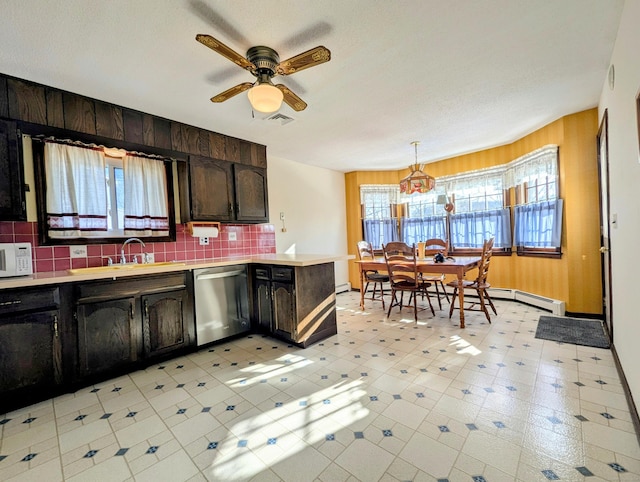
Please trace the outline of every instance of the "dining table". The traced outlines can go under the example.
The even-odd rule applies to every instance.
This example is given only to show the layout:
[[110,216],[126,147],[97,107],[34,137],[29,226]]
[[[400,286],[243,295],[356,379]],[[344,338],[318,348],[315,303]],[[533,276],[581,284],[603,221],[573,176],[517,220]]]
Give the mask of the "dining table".
[[[443,262],[437,262],[431,257],[417,258],[416,263],[418,272],[436,274],[455,275],[458,279],[459,285],[462,286],[462,281],[467,272],[479,266],[481,259],[479,256],[457,256],[455,257],[447,256]],[[385,272],[387,268],[384,257],[375,257],[377,258],[366,260],[356,260],[360,268],[361,296],[361,308],[364,309],[364,300],[365,272],[372,270],[380,272]],[[465,328],[464,307],[464,289],[458,289],[459,306],[460,328]]]

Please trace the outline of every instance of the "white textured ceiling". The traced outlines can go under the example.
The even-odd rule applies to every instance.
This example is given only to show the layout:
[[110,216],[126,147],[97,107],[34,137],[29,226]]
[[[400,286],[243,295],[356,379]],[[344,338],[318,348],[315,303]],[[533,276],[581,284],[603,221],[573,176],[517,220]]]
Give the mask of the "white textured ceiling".
[[[607,72],[624,0],[382,0],[108,0],[0,0],[0,72],[9,74],[266,145],[268,155],[341,171],[405,168],[415,160],[411,141],[419,140],[418,160],[427,162],[508,143],[560,117],[596,106]],[[270,45],[285,59],[321,44],[332,51],[332,61],[290,76],[277,78],[307,102],[309,108],[297,113],[284,104],[279,112],[295,119],[287,125],[253,116],[245,93],[218,105],[208,99],[234,85],[255,80],[249,73],[194,40],[197,33],[210,34],[243,55],[251,45]]]

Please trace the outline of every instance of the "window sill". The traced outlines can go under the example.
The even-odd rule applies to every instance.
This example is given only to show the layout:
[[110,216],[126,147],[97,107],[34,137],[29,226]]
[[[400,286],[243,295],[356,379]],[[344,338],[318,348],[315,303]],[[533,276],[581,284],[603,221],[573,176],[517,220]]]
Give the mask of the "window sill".
[[[464,249],[457,249],[449,251],[449,255],[454,256],[482,256],[482,248],[466,248]],[[511,256],[512,252],[511,248],[494,248],[492,252],[492,256]]]

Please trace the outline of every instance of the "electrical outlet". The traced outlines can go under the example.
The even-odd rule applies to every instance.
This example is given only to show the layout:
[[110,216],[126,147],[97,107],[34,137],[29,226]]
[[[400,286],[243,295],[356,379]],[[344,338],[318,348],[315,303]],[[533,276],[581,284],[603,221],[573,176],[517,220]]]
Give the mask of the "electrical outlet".
[[155,254],[153,253],[147,253],[146,255],[147,263],[155,263]]
[[209,245],[209,237],[199,237],[199,245],[204,246]]
[[232,231],[228,233],[228,240],[231,241],[236,241],[237,239],[237,233],[234,231]]
[[70,251],[70,256],[72,259],[79,258],[86,258],[87,256],[87,246],[85,245],[78,245],[74,246],[71,246]]

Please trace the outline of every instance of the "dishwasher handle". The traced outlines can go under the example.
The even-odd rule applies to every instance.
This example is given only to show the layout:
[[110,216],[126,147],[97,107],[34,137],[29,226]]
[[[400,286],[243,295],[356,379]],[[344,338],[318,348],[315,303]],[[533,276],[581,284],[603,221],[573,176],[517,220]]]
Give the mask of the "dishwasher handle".
[[231,277],[240,275],[245,274],[245,270],[232,270],[234,271],[229,271],[217,273],[213,273],[197,275],[196,278],[197,281],[204,280],[213,279],[217,279]]

